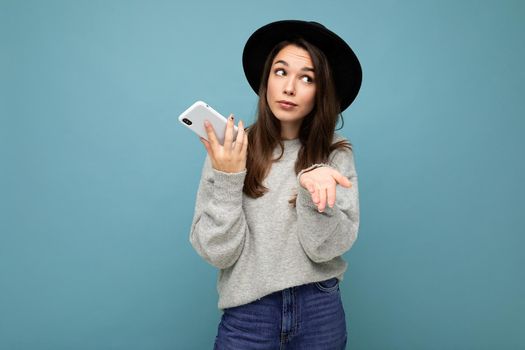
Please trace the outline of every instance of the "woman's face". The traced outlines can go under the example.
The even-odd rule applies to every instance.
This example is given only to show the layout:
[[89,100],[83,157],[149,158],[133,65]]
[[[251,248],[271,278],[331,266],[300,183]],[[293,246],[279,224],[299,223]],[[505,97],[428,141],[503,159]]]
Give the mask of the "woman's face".
[[290,126],[295,128],[299,127],[304,117],[310,113],[314,107],[316,88],[313,63],[309,54],[306,50],[294,45],[287,45],[279,51],[273,60],[268,79],[267,90],[267,102],[272,112],[281,123],[282,127]]

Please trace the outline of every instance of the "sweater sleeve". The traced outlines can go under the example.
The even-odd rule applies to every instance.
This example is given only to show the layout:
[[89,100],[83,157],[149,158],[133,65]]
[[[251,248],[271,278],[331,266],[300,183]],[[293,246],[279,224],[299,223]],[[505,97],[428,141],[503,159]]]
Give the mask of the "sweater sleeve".
[[204,165],[197,195],[194,216],[191,227],[190,242],[199,255],[215,267],[222,269],[232,266],[240,256],[243,249],[248,228],[242,206],[243,188],[246,171],[235,173],[226,173],[213,169],[209,158],[207,155]]
[[[299,240],[305,252],[310,259],[318,263],[325,262],[341,255],[350,249],[357,237],[359,225],[359,213],[358,184],[352,150],[345,148],[335,150],[330,157],[329,164],[314,166],[328,166],[333,168],[349,179],[352,184],[351,188],[345,188],[337,184],[336,189],[336,201],[333,208],[326,206],[324,212],[320,213],[311,198],[309,191],[305,189],[298,183],[297,209],[298,223],[298,234]],[[298,179],[302,172],[298,174]]]

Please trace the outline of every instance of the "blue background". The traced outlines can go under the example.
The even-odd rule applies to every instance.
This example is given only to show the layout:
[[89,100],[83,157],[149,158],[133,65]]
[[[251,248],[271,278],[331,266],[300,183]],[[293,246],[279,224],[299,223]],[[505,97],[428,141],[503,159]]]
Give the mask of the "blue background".
[[188,240],[197,187],[205,151],[196,137],[177,123],[176,116],[197,99],[202,99],[224,114],[235,113],[237,118],[252,121],[257,100],[244,78],[240,59],[244,42],[255,29],[271,21],[290,18],[317,20],[348,40],[363,64],[364,82],[356,102],[344,113],[346,124],[340,132],[352,141],[360,180],[361,226],[357,243],[345,256],[350,265],[341,288],[347,314],[350,349],[524,349],[525,309],[524,150],[525,4],[521,1],[415,1],[189,1],[26,1],[0,2],[0,216],[0,349],[211,349],[220,315],[217,308],[216,271],[196,254]]

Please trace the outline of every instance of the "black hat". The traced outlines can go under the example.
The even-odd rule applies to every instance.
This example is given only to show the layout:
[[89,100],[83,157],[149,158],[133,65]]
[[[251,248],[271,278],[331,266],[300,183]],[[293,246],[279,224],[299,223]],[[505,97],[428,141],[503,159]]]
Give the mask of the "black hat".
[[242,58],[244,71],[248,81],[253,90],[258,94],[265,62],[272,49],[281,41],[290,40],[301,38],[312,44],[321,50],[327,58],[331,68],[337,94],[341,103],[341,111],[345,110],[355,99],[361,86],[362,72],[360,64],[355,54],[346,42],[336,34],[329,30],[320,23],[296,20],[284,20],[268,24],[260,28],[252,34],[245,45]]

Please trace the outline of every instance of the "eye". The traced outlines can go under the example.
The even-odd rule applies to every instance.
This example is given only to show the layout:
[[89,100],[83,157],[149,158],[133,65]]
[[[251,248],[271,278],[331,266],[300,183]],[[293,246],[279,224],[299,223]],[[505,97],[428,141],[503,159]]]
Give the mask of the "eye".
[[274,73],[279,76],[285,76],[286,74],[285,70],[281,68],[277,68],[279,69],[274,70]]
[[307,75],[305,75],[301,77],[301,80],[307,83],[312,83],[314,82],[313,78]]

